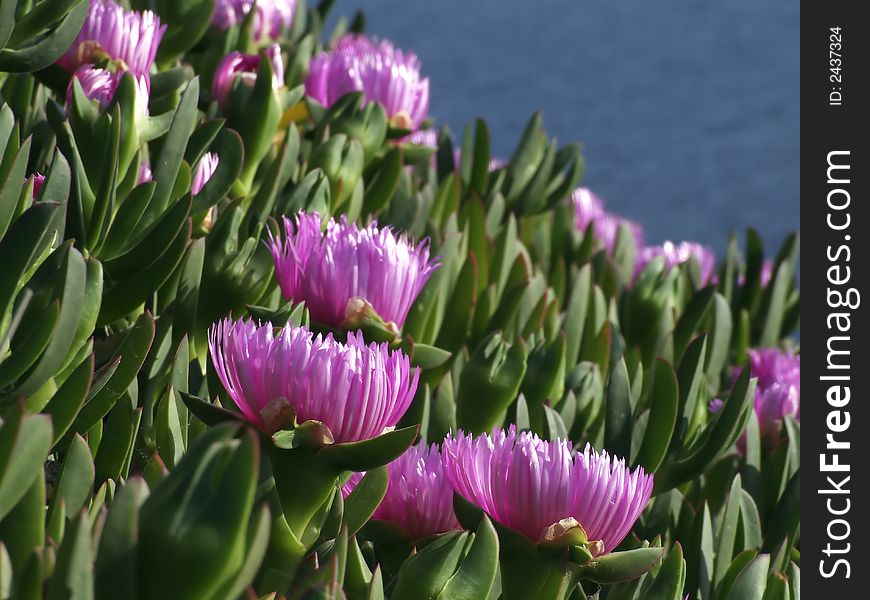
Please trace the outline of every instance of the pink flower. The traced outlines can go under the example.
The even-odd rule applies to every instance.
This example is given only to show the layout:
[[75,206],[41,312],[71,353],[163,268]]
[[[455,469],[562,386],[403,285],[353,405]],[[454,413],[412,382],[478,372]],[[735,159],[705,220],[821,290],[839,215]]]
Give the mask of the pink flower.
[[[438,132],[430,128],[428,129],[415,131],[405,138],[406,143],[422,146],[428,146],[438,149]],[[488,167],[489,173],[507,166],[508,161],[498,157],[490,159]],[[461,149],[457,147],[454,151],[454,169],[459,170],[461,162]],[[433,166],[435,162],[435,158],[433,156]]]
[[450,434],[445,438],[442,454],[447,475],[458,493],[481,508],[497,521],[522,533],[534,542],[546,541],[545,534],[561,521],[572,518],[583,527],[589,540],[601,542],[597,554],[609,553],[624,539],[650,499],[654,479],[638,466],[632,473],[623,459],[612,458],[605,452],[600,454],[587,445],[583,453],[574,454],[568,440],[544,441],[531,432],[518,433],[512,424],[507,432],[496,429],[492,436],[484,434],[475,438],[460,431],[456,437]]
[[800,356],[773,348],[749,350],[749,362],[752,376],[758,378],[753,407],[759,422],[761,435],[769,440],[778,439],[785,416],[791,416],[800,421]]
[[153,180],[153,174],[149,163],[147,159],[143,159],[142,163],[140,165],[140,169],[137,178],[136,184],[138,185],[144,183],[149,182]]
[[429,261],[428,241],[415,245],[403,235],[397,237],[390,228],[379,229],[374,222],[362,229],[342,218],[340,222],[329,219],[325,233],[321,232],[321,220],[319,214],[299,212],[294,222],[284,216],[285,235],[283,240],[270,236],[269,244],[274,260],[276,277],[285,298],[305,302],[313,321],[337,328],[365,303],[369,303],[383,320],[402,326],[411,306],[437,265]]
[[358,91],[363,93],[366,102],[380,102],[383,106],[395,126],[414,130],[418,129],[426,117],[429,104],[429,79],[421,77],[419,60],[415,54],[402,52],[385,40],[372,40],[360,35],[346,35],[335,43],[330,51],[316,55],[310,62],[309,73],[305,83],[306,93],[325,106],[330,106],[347,93]]
[[[105,109],[113,100],[118,87],[124,75],[123,71],[112,71],[105,69],[88,66],[83,66],[75,72],[67,90],[67,107],[72,105],[74,79],[78,80],[85,95],[90,99],[98,102],[101,109]],[[136,88],[135,110],[137,118],[145,118],[148,114],[148,103],[150,84],[147,76],[140,76],[135,78]]]
[[105,58],[118,63],[121,70],[128,70],[136,76],[148,76],[155,59],[158,47],[166,28],[155,13],[146,10],[142,12],[128,11],[111,0],[91,0],[89,11],[80,32],[69,49],[55,63],[72,73],[82,66]]
[[[235,51],[225,56],[221,61],[216,69],[212,87],[213,94],[220,104],[225,107],[228,105],[233,84],[238,77],[244,85],[252,87],[255,83],[260,65],[261,55],[248,55]],[[273,73],[273,88],[278,89],[283,86],[284,78],[283,62],[280,52],[280,46],[274,44],[263,50],[272,63]]]
[[655,257],[662,256],[665,262],[665,268],[668,270],[689,261],[693,256],[696,260],[700,270],[701,283],[705,285],[712,281],[715,267],[715,252],[710,248],[694,242],[681,242],[677,244],[667,241],[659,246],[649,246],[642,248],[637,257],[636,262],[635,275],[639,274]]
[[[273,40],[277,39],[283,30],[291,26],[296,10],[296,0],[257,0],[256,5],[256,11],[253,17],[252,31],[255,41],[261,41],[267,37]],[[217,0],[212,20],[212,24],[219,29],[224,30],[236,25],[242,23],[254,5],[253,0]]]
[[416,539],[461,528],[453,512],[453,488],[445,472],[440,451],[436,443],[427,448],[421,445],[411,447],[389,465],[389,482],[385,497],[373,515],[374,519],[389,521],[400,525],[412,538]]
[[206,152],[199,160],[194,170],[191,185],[191,194],[194,196],[198,194],[213,175],[219,163],[219,157],[214,153],[210,152]]
[[44,184],[45,176],[35,171],[32,175],[33,182],[32,195],[33,199],[37,198]]
[[[753,403],[753,410],[759,425],[759,432],[764,443],[768,446],[774,446],[780,439],[783,422],[787,415],[800,422],[800,356],[773,348],[749,349],[750,376],[758,378]],[[711,413],[718,413],[724,406],[722,399],[714,398],[707,407]],[[745,432],[738,442],[738,450],[745,453]],[[732,383],[739,376],[741,369],[737,368],[732,371]]]
[[225,319],[210,327],[209,344],[212,361],[219,379],[247,420],[269,434],[291,425],[294,414],[297,423],[319,421],[325,425],[336,443],[360,441],[378,436],[394,427],[410,405],[418,385],[419,369],[411,368],[409,358],[399,350],[390,352],[386,344],[366,344],[361,336],[350,332],[344,345],[331,336],[314,335],[304,327],[285,326],[276,333],[270,323],[259,326],[250,321],[233,321]]
[[641,247],[643,243],[643,232],[639,225],[629,220],[621,218],[606,211],[604,202],[587,188],[578,188],[572,193],[571,200],[573,204],[575,213],[575,228],[583,233],[592,223],[595,236],[603,245],[607,252],[612,254],[615,246],[617,235],[622,224],[627,225],[634,241],[635,247]]

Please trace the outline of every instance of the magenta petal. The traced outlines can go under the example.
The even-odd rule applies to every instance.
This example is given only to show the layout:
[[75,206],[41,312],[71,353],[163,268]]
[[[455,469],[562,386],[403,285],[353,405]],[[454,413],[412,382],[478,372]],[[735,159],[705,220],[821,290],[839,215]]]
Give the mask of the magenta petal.
[[372,40],[360,35],[349,34],[338,40],[328,52],[318,54],[311,60],[305,86],[307,94],[325,106],[330,106],[345,94],[356,91],[363,92],[365,102],[380,102],[390,118],[401,117],[410,129],[418,129],[427,116],[429,103],[429,79],[421,77],[419,60],[415,54],[401,51],[385,40]]
[[269,244],[275,264],[275,274],[285,298],[305,302],[313,321],[338,328],[345,319],[349,300],[357,298],[367,301],[384,321],[392,322],[401,328],[412,304],[438,264],[430,261],[427,241],[415,245],[403,235],[397,237],[390,228],[378,228],[375,222],[362,229],[348,222],[344,216],[338,223],[331,218],[322,234],[319,214],[299,212],[294,222],[284,216],[285,234],[283,239],[270,237]]
[[538,542],[546,528],[562,519],[574,518],[584,527],[590,540],[602,540],[605,552],[610,552],[624,539],[650,499],[654,479],[639,466],[632,472],[623,460],[595,451],[588,444],[583,453],[573,454],[569,441],[557,440],[548,442],[529,432],[518,433],[512,424],[507,431],[495,430],[492,435],[471,436],[460,431],[456,436],[448,435],[444,442],[442,455],[447,475],[458,493],[479,506],[498,522],[521,532],[533,541]]
[[225,319],[212,326],[209,333],[209,345],[212,361],[219,379],[246,419],[259,428],[269,433],[288,426],[288,422],[273,420],[275,403],[285,403],[294,409],[298,423],[313,420],[325,423],[338,443],[366,440],[378,436],[396,425],[411,403],[418,384],[419,370],[411,367],[408,357],[399,350],[390,352],[386,344],[366,344],[360,335],[349,333],[345,345],[330,336],[314,335],[306,328],[288,326],[275,332],[270,324],[259,326],[250,321]]

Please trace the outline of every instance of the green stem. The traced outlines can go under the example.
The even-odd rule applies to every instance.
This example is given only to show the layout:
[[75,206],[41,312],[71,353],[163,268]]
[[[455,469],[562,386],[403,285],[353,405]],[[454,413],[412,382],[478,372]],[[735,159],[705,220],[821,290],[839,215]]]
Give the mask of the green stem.
[[285,519],[290,529],[297,539],[301,539],[306,528],[313,517],[334,491],[337,479],[341,472],[332,465],[320,459],[315,450],[306,448],[286,450],[272,446],[269,452],[276,487]]

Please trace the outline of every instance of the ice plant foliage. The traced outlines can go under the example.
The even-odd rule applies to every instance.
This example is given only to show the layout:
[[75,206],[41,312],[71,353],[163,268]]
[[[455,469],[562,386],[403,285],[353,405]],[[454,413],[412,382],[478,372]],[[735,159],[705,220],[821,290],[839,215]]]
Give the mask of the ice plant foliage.
[[305,84],[306,94],[328,107],[347,93],[356,91],[363,92],[366,102],[381,102],[393,123],[398,127],[417,130],[427,116],[429,103],[429,80],[420,75],[420,62],[415,54],[403,52],[385,40],[371,40],[361,35],[346,35],[337,41],[330,51],[319,54],[312,59]]
[[476,437],[460,432],[456,435],[447,434],[442,452],[446,473],[458,493],[487,512],[493,519],[522,533],[534,542],[544,541],[544,535],[550,527],[565,519],[574,519],[583,527],[590,541],[601,541],[600,553],[609,553],[624,539],[650,499],[654,477],[645,473],[642,466],[630,471],[624,460],[609,456],[606,452],[598,453],[588,445],[582,453],[574,453],[568,440],[545,441],[532,432],[517,432],[513,424],[506,430],[495,430],[491,436],[486,434]]
[[212,176],[217,168],[219,161],[217,154],[210,152],[206,152],[199,160],[194,171],[191,184],[191,194],[194,196],[200,193],[202,189]]
[[321,232],[321,217],[316,213],[299,212],[294,221],[284,216],[285,235],[283,239],[270,236],[269,245],[274,260],[276,277],[285,298],[305,302],[313,321],[336,327],[368,303],[384,321],[402,326],[411,306],[437,265],[429,259],[428,240],[414,245],[405,235],[396,236],[390,228],[379,228],[375,222],[363,228],[348,222],[344,216],[337,222],[332,219],[327,223],[325,232]]
[[325,425],[336,443],[360,441],[378,436],[394,427],[410,405],[418,384],[419,370],[411,368],[408,357],[398,350],[390,352],[386,344],[366,344],[361,335],[349,333],[345,344],[337,341],[331,336],[315,335],[303,327],[286,326],[276,333],[271,324],[258,325],[250,321],[225,319],[212,326],[209,335],[209,349],[217,375],[233,401],[250,422],[268,433],[291,426],[294,413],[296,422],[319,421]]
[[658,256],[663,256],[665,263],[665,268],[670,269],[687,262],[694,257],[699,267],[701,282],[705,284],[712,279],[715,266],[715,255],[712,249],[699,243],[683,241],[677,244],[668,240],[660,246],[648,246],[641,249],[637,256],[635,273],[640,273],[646,265]]
[[[406,139],[408,143],[416,145],[438,148],[438,133],[435,129],[429,128],[430,129],[418,130],[409,135]],[[488,170],[491,172],[503,168],[508,164],[505,159],[494,157],[489,160]],[[457,171],[460,167],[462,155],[460,148],[454,148],[454,166]],[[432,161],[435,165],[435,158],[433,155]]]
[[[215,72],[212,87],[213,94],[222,106],[227,106],[234,82],[238,79],[244,85],[253,87],[256,80],[258,70],[260,66],[261,55],[248,55],[235,51],[228,54],[221,60]],[[276,90],[283,85],[284,77],[284,68],[279,46],[273,43],[263,51],[271,61],[273,72],[273,86]]]
[[155,13],[148,10],[141,12],[127,10],[112,0],[91,0],[89,10],[82,29],[69,49],[57,60],[57,64],[68,71],[73,72],[83,65],[107,59],[116,63],[121,70],[127,70],[137,76],[149,76],[158,48],[166,28]]
[[604,202],[587,188],[578,188],[572,193],[571,198],[575,215],[575,227],[583,233],[592,223],[594,233],[604,246],[607,251],[612,253],[614,249],[618,232],[622,224],[626,224],[636,247],[643,246],[643,233],[641,228],[638,224],[607,212]]
[[297,0],[258,0],[255,5],[254,0],[217,0],[211,23],[220,30],[225,30],[244,21],[251,9],[256,6],[252,24],[252,33],[255,41],[261,41],[267,38],[274,40],[278,39],[282,31],[291,26],[296,9]]

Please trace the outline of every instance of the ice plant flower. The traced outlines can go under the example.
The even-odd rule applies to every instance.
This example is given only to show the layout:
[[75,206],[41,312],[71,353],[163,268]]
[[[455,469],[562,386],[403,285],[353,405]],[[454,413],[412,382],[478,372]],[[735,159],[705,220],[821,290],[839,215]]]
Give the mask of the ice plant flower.
[[399,350],[390,352],[386,344],[366,344],[361,335],[349,333],[345,344],[337,341],[331,336],[315,335],[303,327],[286,326],[276,333],[270,323],[258,325],[250,321],[225,319],[211,326],[209,334],[210,353],[217,375],[233,401],[248,421],[269,434],[297,423],[316,421],[322,423],[335,443],[352,442],[370,439],[393,429],[410,404],[418,385],[419,369],[411,368],[409,358]]
[[[749,349],[750,376],[758,378],[752,407],[759,426],[759,432],[764,443],[769,446],[775,445],[780,439],[783,421],[789,415],[799,422],[800,418],[800,356],[773,348]],[[710,413],[718,413],[724,406],[724,401],[715,397],[708,406]],[[745,433],[738,442],[738,448],[741,452],[745,451]],[[732,374],[735,381],[741,369],[735,369]]]
[[144,183],[149,182],[153,180],[153,174],[149,163],[147,159],[143,159],[140,165],[140,167],[136,182],[137,185]]
[[532,432],[518,432],[512,424],[507,431],[495,430],[492,436],[485,434],[476,437],[460,432],[455,436],[449,433],[444,441],[442,453],[447,476],[458,493],[487,512],[492,519],[523,534],[535,543],[548,542],[572,524],[579,524],[585,531],[593,556],[609,553],[624,539],[650,499],[654,478],[640,467],[631,472],[624,459],[597,452],[588,445],[582,453],[573,453],[571,443],[565,440],[544,441]]
[[[426,146],[438,149],[438,132],[431,128],[428,129],[415,131],[406,138],[407,143],[420,146]],[[509,162],[501,158],[496,157],[489,159],[488,171],[492,172],[506,166]],[[454,151],[454,165],[456,170],[459,170],[461,162],[461,149],[457,147]],[[433,157],[433,165],[436,159]]]
[[365,475],[365,472],[352,472],[348,480],[344,483],[340,489],[343,498],[346,499],[353,491],[360,482]]
[[284,216],[285,235],[283,240],[270,235],[269,246],[274,260],[276,277],[285,298],[305,302],[313,321],[337,328],[367,307],[371,307],[383,321],[401,328],[411,306],[437,265],[429,259],[428,239],[415,245],[404,235],[397,236],[389,227],[379,228],[375,222],[363,228],[348,222],[344,216],[337,222],[330,218],[325,232],[321,232],[321,217],[316,213],[300,212],[293,221]]
[[458,529],[460,525],[454,514],[453,507],[453,488],[445,472],[440,451],[436,443],[428,447],[424,445],[412,446],[389,465],[389,481],[386,494],[371,518],[391,522],[400,526],[414,539]]
[[206,152],[199,160],[193,174],[191,185],[191,194],[194,196],[198,194],[213,175],[219,163],[219,157],[214,153],[210,152]]
[[769,440],[777,439],[780,433],[783,419],[788,415],[800,421],[800,356],[772,348],[749,350],[749,360],[751,375],[758,378],[754,402],[754,411],[758,419],[762,437]]
[[311,60],[305,86],[306,94],[326,106],[330,106],[347,93],[356,91],[363,92],[365,102],[378,102],[383,105],[389,118],[396,127],[414,130],[418,129],[426,117],[429,103],[429,80],[420,75],[420,62],[414,53],[407,53],[395,48],[391,42],[384,40],[369,39],[363,36],[348,34],[339,39],[329,51],[318,54]]
[[[212,87],[213,94],[223,108],[228,105],[233,84],[237,78],[245,85],[252,87],[255,83],[260,65],[261,55],[248,55],[235,51],[226,55],[219,64],[215,72]],[[283,62],[280,52],[280,46],[273,44],[263,50],[272,63],[273,73],[273,88],[278,89],[284,84],[284,71]]]
[[609,253],[613,252],[620,226],[626,223],[632,236],[635,247],[643,246],[643,233],[641,228],[638,224],[626,219],[621,218],[608,212],[605,208],[604,202],[587,188],[578,188],[571,194],[571,199],[574,209],[574,227],[583,233],[592,223],[595,236],[599,239]]
[[[257,0],[256,5],[256,11],[253,16],[252,33],[255,41],[259,42],[267,38],[274,40],[278,38],[283,30],[291,26],[296,10],[296,0]],[[254,0],[217,0],[211,23],[220,30],[225,30],[243,22],[254,5]]]
[[[113,72],[106,69],[84,66],[77,70],[74,75],[74,79],[78,79],[84,93],[89,99],[97,101],[102,109],[107,107],[113,98],[123,73],[119,72]],[[68,104],[72,103],[73,85],[72,79],[68,88],[67,99]]]
[[[89,66],[83,66],[74,73],[67,90],[67,106],[72,106],[73,88],[73,78],[78,80],[86,97],[97,102],[101,109],[105,109],[112,101],[124,75],[124,71],[113,71],[106,69]],[[137,119],[142,119],[148,116],[148,102],[150,85],[147,77],[143,76],[135,77],[136,91],[134,110]]]
[[81,30],[71,46],[55,63],[71,73],[83,65],[108,60],[117,64],[120,70],[127,70],[137,76],[148,76],[155,59],[159,44],[166,30],[166,26],[161,24],[158,16],[150,11],[137,12],[127,10],[112,0],[91,0],[89,10]]
[[35,171],[32,175],[33,182],[32,195],[33,199],[37,198],[44,184],[45,176]]
[[[774,263],[770,259],[765,259],[762,264],[760,275],[761,286],[764,288],[769,284],[773,276]],[[745,274],[741,272],[738,276],[738,285],[742,286],[746,284]]]
[[715,255],[712,249],[699,243],[683,241],[678,244],[667,241],[659,246],[647,246],[641,249],[636,260],[635,274],[640,273],[655,257],[662,256],[667,270],[689,261],[693,257],[697,260],[700,272],[700,277],[702,284],[706,284],[712,280],[715,266]]

